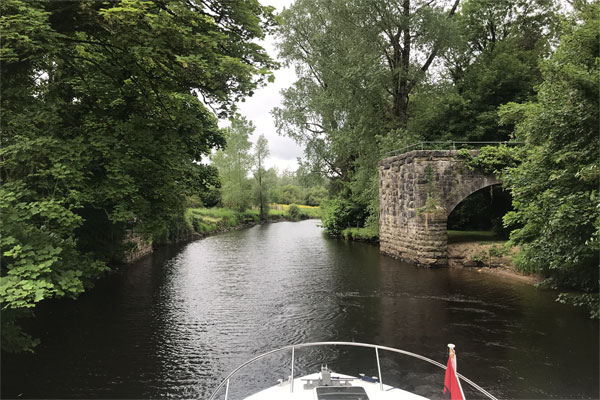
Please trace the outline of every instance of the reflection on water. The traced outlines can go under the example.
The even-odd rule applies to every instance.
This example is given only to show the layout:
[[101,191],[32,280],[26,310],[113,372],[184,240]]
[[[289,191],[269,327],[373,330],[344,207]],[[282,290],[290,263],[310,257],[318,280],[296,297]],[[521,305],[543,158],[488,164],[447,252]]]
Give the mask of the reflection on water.
[[[501,398],[598,398],[598,323],[589,320],[584,312],[552,301],[555,295],[521,283],[468,270],[425,270],[381,255],[374,246],[325,238],[315,220],[297,223],[281,222],[207,238],[186,245],[168,248],[105,279],[93,290],[76,301],[44,305],[30,329],[44,341],[35,355],[2,357],[2,397],[117,398],[206,398],[223,375],[252,356],[293,343],[331,340],[375,343],[415,352],[445,363],[447,342],[457,344],[460,372]],[[423,363],[387,355],[382,357],[386,382],[399,384],[428,396],[440,397],[444,373]],[[299,372],[314,370],[323,362],[352,373],[375,374],[373,353],[317,349],[298,353]],[[248,371],[231,388],[238,396],[287,375],[288,355],[279,355]]]

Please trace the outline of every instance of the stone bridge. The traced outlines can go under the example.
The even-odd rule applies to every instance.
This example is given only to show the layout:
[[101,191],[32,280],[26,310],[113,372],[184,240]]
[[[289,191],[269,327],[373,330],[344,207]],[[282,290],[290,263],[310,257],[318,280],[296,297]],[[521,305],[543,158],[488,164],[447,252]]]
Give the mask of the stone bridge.
[[[455,150],[414,150],[401,155],[386,158],[379,162],[379,187],[380,209],[379,225],[380,235],[380,252],[424,266],[444,266],[448,264],[447,245],[447,217],[460,202],[471,194],[483,188],[501,183],[495,176],[468,169],[462,161],[457,158]],[[474,155],[479,151],[474,150],[470,153]]]

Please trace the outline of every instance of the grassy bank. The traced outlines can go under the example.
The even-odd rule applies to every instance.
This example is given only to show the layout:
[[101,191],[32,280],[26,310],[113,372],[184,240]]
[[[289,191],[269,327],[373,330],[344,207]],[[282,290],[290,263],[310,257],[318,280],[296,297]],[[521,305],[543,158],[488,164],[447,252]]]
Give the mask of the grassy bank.
[[[259,209],[252,209],[241,212],[229,209],[228,208],[188,208],[185,213],[185,222],[189,230],[198,234],[204,235],[231,230],[243,226],[256,224],[260,222]],[[318,217],[320,211],[318,207],[298,206],[298,210],[294,212],[294,207],[287,205],[278,205],[282,209],[270,209],[267,221],[271,222],[287,220],[294,221]]]
[[350,240],[371,242],[375,243],[379,241],[379,231],[377,226],[372,227],[353,228],[348,228],[344,229],[341,233],[345,240]]
[[[302,219],[309,219],[311,218],[320,219],[321,215],[321,211],[320,207],[316,206],[301,205],[297,205]],[[290,207],[294,207],[293,203],[292,205],[272,203],[270,206],[271,208],[270,213],[273,213],[274,215],[281,214],[286,215],[284,214],[289,213]]]

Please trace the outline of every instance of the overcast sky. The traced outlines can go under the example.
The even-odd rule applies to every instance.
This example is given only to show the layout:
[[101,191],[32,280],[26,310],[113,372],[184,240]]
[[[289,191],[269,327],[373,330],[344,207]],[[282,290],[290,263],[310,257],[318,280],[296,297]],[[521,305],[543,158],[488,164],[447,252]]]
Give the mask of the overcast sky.
[[[280,105],[282,98],[279,91],[292,85],[295,80],[295,74],[293,68],[283,68],[274,72],[276,82],[267,84],[267,86],[256,90],[253,96],[238,104],[238,112],[253,122],[256,127],[255,133],[250,139],[254,144],[260,134],[264,134],[269,143],[270,156],[267,162],[267,167],[276,167],[280,172],[286,169],[296,170],[298,165],[296,159],[302,156],[304,150],[288,137],[279,136],[276,131],[273,118],[270,112],[274,108]],[[260,0],[261,4],[274,6],[277,13],[294,2],[292,0]],[[261,44],[267,51],[272,58],[277,59],[277,52],[275,48],[275,37],[268,36]],[[223,120],[218,124],[222,127],[229,125],[229,121]]]

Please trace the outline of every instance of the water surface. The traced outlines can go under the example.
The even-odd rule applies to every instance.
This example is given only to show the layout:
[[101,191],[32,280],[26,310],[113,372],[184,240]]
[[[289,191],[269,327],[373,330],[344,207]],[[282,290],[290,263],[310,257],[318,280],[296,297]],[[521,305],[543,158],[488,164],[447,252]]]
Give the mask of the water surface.
[[[555,293],[537,289],[525,283],[463,269],[422,269],[379,254],[378,247],[326,238],[315,220],[296,223],[281,222],[215,236],[181,246],[167,248],[108,277],[78,300],[45,305],[29,329],[43,341],[35,355],[2,357],[2,398],[206,398],[226,373],[252,356],[293,343],[334,340],[367,342],[404,349],[446,363],[446,343],[456,343],[459,371],[500,398],[599,398],[598,325],[583,311],[554,302]],[[428,396],[440,398],[444,372],[414,360],[383,354],[384,380]],[[299,372],[313,372],[323,362],[338,370],[376,375],[374,357],[371,350],[318,349],[297,352]],[[288,375],[288,355],[279,355],[260,364],[231,383],[234,399]],[[468,398],[478,397],[467,391]]]

